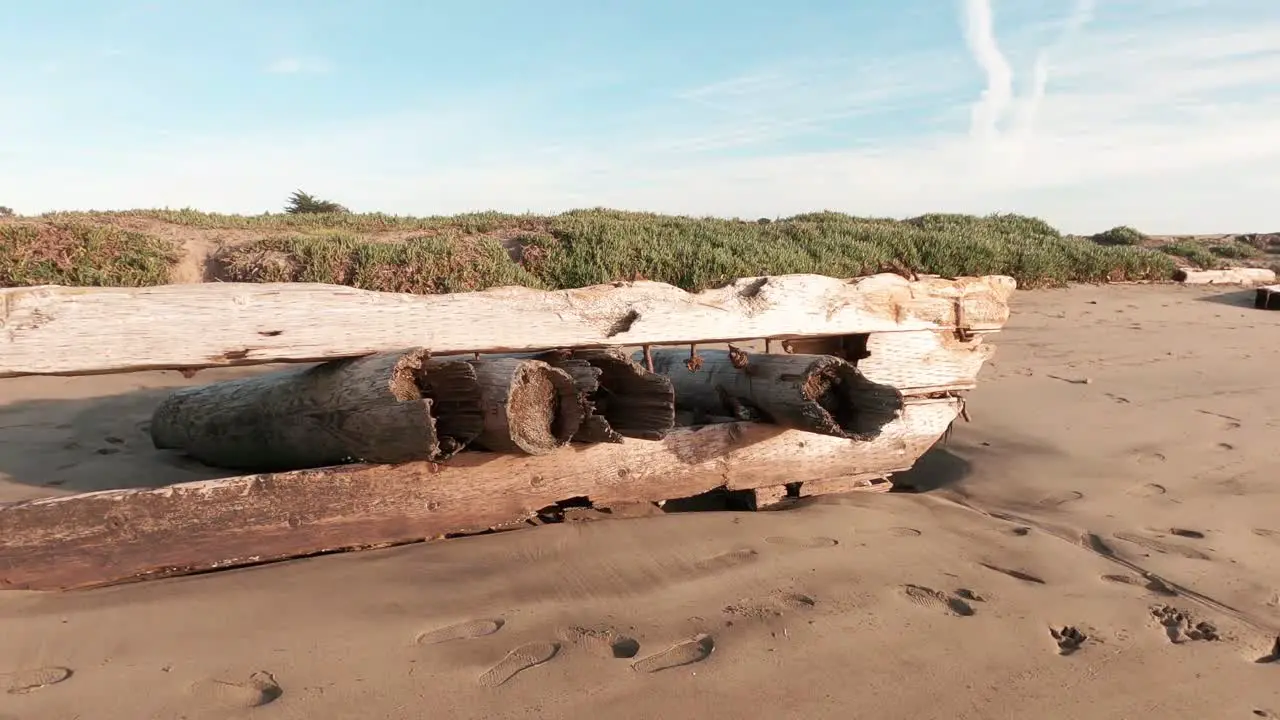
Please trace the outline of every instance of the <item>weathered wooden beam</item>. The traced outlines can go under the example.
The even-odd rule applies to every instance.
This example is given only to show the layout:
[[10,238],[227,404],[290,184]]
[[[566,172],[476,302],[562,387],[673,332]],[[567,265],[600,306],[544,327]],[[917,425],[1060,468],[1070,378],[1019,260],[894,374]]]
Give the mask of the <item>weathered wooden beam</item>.
[[1277,278],[1275,271],[1264,268],[1237,267],[1216,270],[1180,269],[1175,273],[1174,280],[1185,284],[1204,285],[1236,285],[1253,286],[1270,284],[1275,282]]
[[0,376],[84,374],[160,369],[192,369],[283,362],[307,362],[359,356],[409,347],[427,347],[435,355],[470,352],[497,353],[560,348],[637,346],[962,327],[977,331],[999,329],[1007,321],[1014,280],[1003,276],[953,279],[927,278],[911,281],[891,273],[850,280],[813,275],[787,275],[739,280],[725,287],[692,294],[663,283],[631,281],[556,292],[505,286],[481,292],[419,296],[365,291],[343,286],[302,283],[272,284],[213,283],[135,288],[90,288],[47,286],[0,289]]
[[909,468],[949,427],[959,411],[955,400],[914,401],[872,441],[857,441],[794,431],[756,423],[734,423],[675,429],[663,441],[569,446],[549,455],[535,456],[465,452],[444,463],[420,462],[397,465],[360,465],[179,484],[160,488],[115,490],[22,502],[0,507],[0,588],[47,590],[93,586],[134,579],[253,564],[335,550],[403,543],[510,525],[534,516],[539,510],[571,498],[587,497],[600,506],[694,496],[718,488],[743,490],[847,476],[851,473],[884,475]]
[[963,339],[951,331],[920,330],[897,332],[880,332],[861,335],[793,340],[782,343],[785,351],[798,354],[829,354],[854,362],[858,370],[868,381],[896,388],[905,395],[933,393],[974,389],[982,365],[995,354],[996,346],[984,342],[984,334],[975,334]]

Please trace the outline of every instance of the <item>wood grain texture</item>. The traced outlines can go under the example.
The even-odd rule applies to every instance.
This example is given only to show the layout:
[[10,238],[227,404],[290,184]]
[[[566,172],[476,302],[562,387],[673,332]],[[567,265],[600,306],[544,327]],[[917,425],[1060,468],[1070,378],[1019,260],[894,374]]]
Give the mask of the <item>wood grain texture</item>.
[[801,354],[829,354],[853,362],[866,379],[876,383],[894,387],[906,395],[974,389],[982,365],[994,355],[996,347],[984,341],[986,333],[973,334],[964,340],[951,331],[922,331],[881,332],[858,335],[793,340],[782,343],[785,352]]
[[48,286],[0,289],[0,377],[34,374],[85,374],[156,369],[182,369],[328,360],[423,346],[436,355],[471,352],[494,353],[563,348],[636,346],[961,327],[978,331],[999,329],[1007,321],[1014,280],[1003,276],[958,279],[924,278],[914,281],[889,273],[851,280],[812,275],[787,275],[739,280],[725,287],[692,294],[661,282],[624,282],[563,291],[540,291],[517,287],[495,288],[481,292],[422,296],[364,291],[348,287],[305,283],[271,284],[212,283],[135,288],[91,288]]
[[948,428],[958,413],[957,400],[914,401],[873,441],[853,441],[748,422],[677,429],[660,442],[628,441],[622,444],[572,445],[544,457],[465,452],[444,463],[418,462],[399,465],[367,465],[249,476],[147,489],[116,490],[23,502],[0,507],[0,588],[49,590],[91,586],[150,576],[170,575],[258,563],[340,549],[401,543],[519,523],[558,501],[586,495],[599,506],[691,496],[721,487],[744,490],[862,474],[884,475],[909,468]]
[[985,342],[982,334],[962,341],[955,333],[943,331],[908,331],[901,332],[872,333],[867,336],[865,347],[866,356],[856,362],[857,369],[869,380],[875,383],[893,386],[905,394],[917,394],[972,389],[976,387],[978,374],[983,366],[995,353],[995,345]]

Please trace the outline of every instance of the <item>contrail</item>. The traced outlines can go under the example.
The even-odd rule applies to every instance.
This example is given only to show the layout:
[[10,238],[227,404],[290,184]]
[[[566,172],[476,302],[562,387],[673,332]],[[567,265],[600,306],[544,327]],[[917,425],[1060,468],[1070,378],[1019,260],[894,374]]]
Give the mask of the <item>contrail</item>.
[[1027,137],[1033,132],[1041,104],[1045,96],[1049,73],[1049,64],[1050,56],[1073,38],[1093,17],[1095,6],[1095,0],[1076,0],[1072,13],[1068,18],[1061,32],[1055,41],[1038,53],[1032,69],[1032,84],[1030,95],[1025,104],[1018,120],[1016,134],[1020,137]]
[[987,84],[971,114],[971,135],[980,139],[994,139],[998,134],[998,123],[1006,113],[1013,96],[1013,74],[1009,64],[998,46],[993,30],[993,16],[990,0],[966,0],[965,39],[974,59],[986,76]]

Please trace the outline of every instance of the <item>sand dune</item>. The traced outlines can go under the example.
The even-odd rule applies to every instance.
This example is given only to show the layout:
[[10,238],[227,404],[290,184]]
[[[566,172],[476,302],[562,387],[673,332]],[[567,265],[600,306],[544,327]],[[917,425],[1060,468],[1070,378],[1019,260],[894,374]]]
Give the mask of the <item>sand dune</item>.
[[[1280,630],[1280,456],[1272,450],[1280,427],[1280,315],[1250,309],[1251,293],[1172,287],[1082,287],[1018,294],[1009,326],[969,405],[972,419],[903,479],[920,492],[821,498],[784,511],[755,513],[676,513],[584,522],[70,594],[0,593],[0,718],[586,718],[1280,718],[1280,663],[1264,663]],[[223,475],[150,450],[144,424],[164,388],[252,371],[237,370],[183,379],[178,373],[0,380],[0,501]]]

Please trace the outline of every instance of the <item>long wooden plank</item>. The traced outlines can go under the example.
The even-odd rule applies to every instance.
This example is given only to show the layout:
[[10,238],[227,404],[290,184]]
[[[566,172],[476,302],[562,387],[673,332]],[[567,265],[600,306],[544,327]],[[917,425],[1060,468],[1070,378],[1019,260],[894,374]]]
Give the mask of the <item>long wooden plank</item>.
[[1270,284],[1275,282],[1277,278],[1275,271],[1264,268],[1237,267],[1215,270],[1179,269],[1173,278],[1180,283],[1195,285],[1236,285],[1253,286]]
[[437,355],[467,352],[509,352],[556,348],[705,343],[758,338],[797,337],[965,326],[976,331],[1000,329],[1009,317],[1008,299],[1016,284],[1008,277],[909,280],[891,273],[850,280],[813,275],[788,275],[738,280],[728,286],[692,294],[663,283],[632,281],[557,292],[508,287],[470,293],[419,296],[365,291],[347,287],[308,283],[268,284],[215,283],[137,288],[83,288],[52,286],[0,289],[0,377],[34,374],[86,374],[154,369],[195,368],[326,360],[420,346]]
[[748,422],[677,429],[660,442],[629,440],[622,444],[576,445],[542,457],[465,452],[444,463],[419,462],[393,466],[350,466],[179,484],[162,488],[117,490],[29,501],[0,507],[0,588],[45,590],[84,587],[149,576],[181,574],[217,568],[247,565],[339,549],[401,543],[519,523],[554,503],[585,495],[598,506],[688,497],[721,487],[739,490],[861,475],[884,475],[909,468],[955,420],[959,404],[951,399],[914,402],[873,441],[853,441]]

